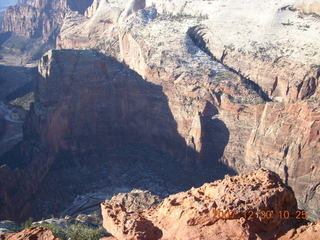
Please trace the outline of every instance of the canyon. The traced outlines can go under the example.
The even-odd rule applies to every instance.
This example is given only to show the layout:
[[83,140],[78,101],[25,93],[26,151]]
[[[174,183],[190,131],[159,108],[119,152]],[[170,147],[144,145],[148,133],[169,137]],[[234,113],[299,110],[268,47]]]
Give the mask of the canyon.
[[[320,219],[320,121],[319,100],[320,56],[318,51],[320,43],[319,9],[316,1],[303,1],[283,0],[275,2],[262,0],[192,1],[133,1],[99,0],[89,1],[25,0],[22,4],[8,8],[3,15],[0,30],[0,84],[7,84],[8,88],[1,87],[0,96],[4,101],[7,96],[22,97],[16,91],[29,85],[34,84],[34,98],[23,124],[23,130],[8,131],[7,139],[21,132],[21,137],[6,148],[0,159],[0,219],[25,220],[29,215],[38,218],[61,213],[70,206],[77,196],[100,191],[113,195],[121,188],[128,190],[135,188],[148,189],[163,198],[169,195],[222,178],[226,175],[242,174],[257,169],[264,168],[277,173],[283,182],[291,187],[295,195],[298,208],[307,211],[309,220]],[[111,233],[120,239],[125,239],[113,226]],[[0,134],[7,121],[1,116]]]

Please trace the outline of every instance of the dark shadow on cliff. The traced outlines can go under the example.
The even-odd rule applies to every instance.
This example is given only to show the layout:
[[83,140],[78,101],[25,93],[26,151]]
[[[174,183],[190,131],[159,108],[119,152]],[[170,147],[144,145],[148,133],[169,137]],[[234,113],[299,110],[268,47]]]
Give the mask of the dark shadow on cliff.
[[[162,91],[162,87],[148,82],[125,65],[112,58],[90,51],[63,50],[54,52],[56,66],[52,67],[52,72],[48,81],[39,78],[35,92],[35,103],[32,107],[24,127],[24,139],[19,148],[18,158],[24,156],[23,165],[14,166],[25,174],[20,175],[14,190],[11,188],[4,190],[9,192],[9,200],[23,199],[25,206],[17,206],[14,213],[9,214],[17,220],[22,220],[31,215],[36,218],[48,217],[52,214],[58,214],[70,205],[76,196],[104,189],[110,190],[114,187],[135,188],[147,189],[163,197],[169,194],[185,190],[222,177],[226,174],[235,174],[219,161],[230,136],[228,130],[222,121],[212,118],[217,110],[210,104],[201,119],[205,129],[203,137],[203,151],[199,153],[189,147],[177,131],[177,124],[170,110],[167,98]],[[62,61],[70,56],[77,59],[71,74]],[[0,208],[0,219],[9,218],[4,213],[5,203]],[[26,185],[29,192],[18,193]],[[42,109],[41,117],[35,109]],[[31,203],[31,207],[26,210],[26,203]],[[19,161],[13,158],[12,154],[10,161]],[[0,181],[4,177],[0,172]],[[59,69],[56,73],[54,69]]]
[[8,40],[8,38],[9,40],[12,34],[11,32],[3,32],[1,33],[0,34],[0,49],[2,45],[2,44]]
[[0,101],[8,102],[17,98],[21,97],[30,92],[33,91],[35,83],[34,79],[36,78],[37,74],[37,68],[33,67],[34,68],[26,67],[14,66],[0,65]]

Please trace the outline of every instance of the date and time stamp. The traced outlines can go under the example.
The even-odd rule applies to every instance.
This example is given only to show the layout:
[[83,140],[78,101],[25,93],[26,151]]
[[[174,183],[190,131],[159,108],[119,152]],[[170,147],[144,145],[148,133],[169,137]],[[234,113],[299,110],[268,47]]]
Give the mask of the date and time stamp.
[[270,220],[275,218],[285,220],[304,220],[308,219],[307,212],[303,210],[290,211],[286,210],[273,211],[275,210],[250,210],[242,211],[224,210],[214,209],[213,212],[213,218],[220,219],[233,219],[241,217],[245,218],[247,220],[253,220],[257,219],[264,220]]

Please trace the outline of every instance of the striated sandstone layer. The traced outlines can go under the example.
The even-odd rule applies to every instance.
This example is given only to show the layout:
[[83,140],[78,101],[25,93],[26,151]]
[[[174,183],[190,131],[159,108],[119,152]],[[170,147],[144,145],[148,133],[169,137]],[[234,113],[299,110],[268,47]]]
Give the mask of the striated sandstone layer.
[[[287,210],[292,213],[297,211],[297,204],[292,190],[282,183],[279,177],[271,171],[261,169],[250,173],[234,177],[227,177],[223,180],[205,184],[199,188],[193,188],[188,191],[169,196],[158,207],[133,212],[127,209],[125,205],[115,197],[111,200],[106,202],[101,205],[103,218],[103,225],[116,239],[154,239],[182,239],[186,240],[191,239],[235,239],[239,240],[248,239],[275,239],[280,236],[297,223],[295,220],[285,220],[278,216],[278,212]],[[264,211],[272,211],[273,215],[268,218],[258,215]],[[245,214],[251,211],[255,213],[251,218]],[[221,210],[218,215],[216,211]],[[315,232],[312,236],[316,236]]]
[[1,235],[0,238],[2,240],[60,240],[59,238],[55,237],[51,231],[46,229],[42,227],[38,227],[36,228],[26,229],[18,233],[10,233]]
[[22,36],[26,38],[35,38],[41,36],[48,39],[52,32],[62,23],[65,13],[69,10],[67,9],[77,11],[83,13],[86,8],[92,3],[92,0],[86,0],[81,2],[80,4],[73,0],[64,0],[60,1],[56,0],[25,0],[23,4],[18,5],[9,7],[6,11],[4,15],[3,20],[1,23],[1,31],[6,32],[11,32],[17,35]]

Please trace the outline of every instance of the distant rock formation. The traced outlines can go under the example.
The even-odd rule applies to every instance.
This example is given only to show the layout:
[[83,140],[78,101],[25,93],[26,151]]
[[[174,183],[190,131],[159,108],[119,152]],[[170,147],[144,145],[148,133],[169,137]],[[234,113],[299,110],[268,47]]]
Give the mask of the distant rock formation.
[[[297,204],[292,190],[281,182],[280,178],[272,172],[265,170],[258,170],[253,172],[234,177],[227,177],[223,180],[205,184],[199,188],[193,188],[188,191],[169,196],[159,206],[139,211],[130,211],[125,204],[115,198],[102,204],[103,226],[117,239],[137,239],[141,240],[172,239],[182,240],[195,239],[230,239],[234,240],[245,239],[276,239],[297,224],[302,223],[304,219],[284,219],[281,213],[286,211],[296,218]],[[318,233],[314,232],[308,236],[316,237]]]
[[1,51],[5,54],[15,53],[11,55],[21,54],[19,55],[27,55],[27,61],[38,60],[45,51],[51,48],[55,48],[56,38],[66,13],[71,10],[76,11],[82,14],[92,2],[94,0],[84,0],[80,1],[72,0],[25,0],[22,4],[9,7],[4,13],[3,18],[0,24],[0,32],[8,32],[13,35],[4,44],[4,49]]

